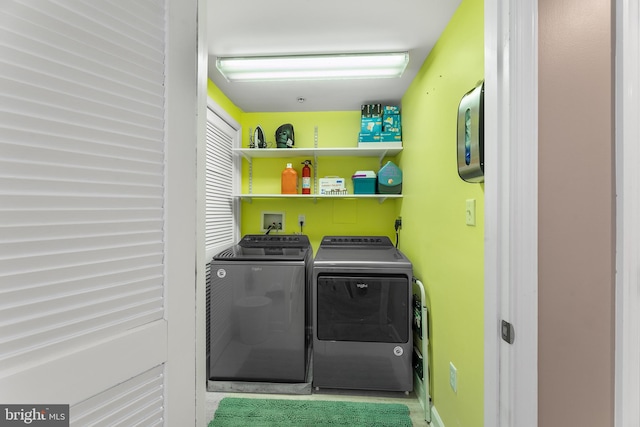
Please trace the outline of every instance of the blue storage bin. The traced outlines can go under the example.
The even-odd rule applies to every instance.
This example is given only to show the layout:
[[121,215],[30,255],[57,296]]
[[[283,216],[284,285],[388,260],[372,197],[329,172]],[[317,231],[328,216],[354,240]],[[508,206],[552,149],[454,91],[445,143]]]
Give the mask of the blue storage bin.
[[354,194],[375,194],[376,186],[376,176],[375,172],[371,171],[358,171],[352,175],[352,179],[354,188]]

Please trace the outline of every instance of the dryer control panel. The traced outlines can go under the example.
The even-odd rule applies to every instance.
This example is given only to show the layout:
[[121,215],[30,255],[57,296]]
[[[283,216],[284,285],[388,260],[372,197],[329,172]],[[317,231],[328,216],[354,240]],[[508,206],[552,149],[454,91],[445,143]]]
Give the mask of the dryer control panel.
[[386,236],[324,236],[321,242],[321,247],[334,247],[355,246],[378,247],[376,248],[385,247],[394,247],[394,246],[390,239]]

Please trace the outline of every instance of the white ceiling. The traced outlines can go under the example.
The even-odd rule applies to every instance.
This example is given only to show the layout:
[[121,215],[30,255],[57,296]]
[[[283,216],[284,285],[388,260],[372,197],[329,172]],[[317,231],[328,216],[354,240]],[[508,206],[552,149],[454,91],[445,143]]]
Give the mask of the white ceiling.
[[[208,26],[209,78],[244,112],[347,111],[359,110],[361,104],[376,102],[394,104],[398,103],[461,1],[456,0],[208,0]],[[279,82],[227,82],[214,66],[217,56],[367,52],[382,52],[386,51],[408,51],[410,55],[409,64],[401,79],[385,79]],[[307,99],[303,104],[296,100],[301,97]]]

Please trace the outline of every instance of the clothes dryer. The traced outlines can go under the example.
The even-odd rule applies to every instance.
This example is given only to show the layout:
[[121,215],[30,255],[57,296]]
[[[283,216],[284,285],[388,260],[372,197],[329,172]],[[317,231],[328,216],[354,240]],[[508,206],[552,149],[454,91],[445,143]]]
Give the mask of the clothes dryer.
[[412,263],[384,236],[328,236],[323,238],[314,259],[312,300],[313,312],[313,386],[317,388],[335,388],[410,392],[413,387],[412,358]]

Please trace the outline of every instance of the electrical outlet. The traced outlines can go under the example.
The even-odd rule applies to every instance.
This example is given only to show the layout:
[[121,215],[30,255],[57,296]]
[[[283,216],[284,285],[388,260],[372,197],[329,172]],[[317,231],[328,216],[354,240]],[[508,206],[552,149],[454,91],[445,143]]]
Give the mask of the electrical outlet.
[[298,217],[298,223],[302,225],[305,225],[306,223],[306,219],[304,214],[299,214]]
[[465,213],[466,225],[473,226],[477,225],[476,224],[476,203],[475,199],[466,199]]
[[450,385],[453,391],[453,392],[457,394],[457,370],[453,364],[454,363],[450,362]]
[[395,220],[394,227],[396,231],[402,228],[402,219],[403,218],[399,217]]

